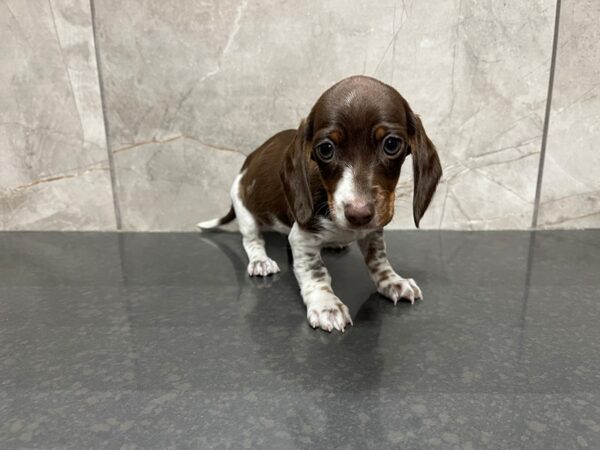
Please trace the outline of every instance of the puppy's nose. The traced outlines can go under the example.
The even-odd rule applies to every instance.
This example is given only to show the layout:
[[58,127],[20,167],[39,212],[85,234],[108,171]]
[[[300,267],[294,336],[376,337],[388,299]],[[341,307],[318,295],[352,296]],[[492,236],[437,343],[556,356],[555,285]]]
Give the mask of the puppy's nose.
[[375,210],[373,202],[370,202],[359,201],[346,204],[344,210],[345,216],[348,221],[351,224],[355,226],[362,226],[367,224],[373,219]]

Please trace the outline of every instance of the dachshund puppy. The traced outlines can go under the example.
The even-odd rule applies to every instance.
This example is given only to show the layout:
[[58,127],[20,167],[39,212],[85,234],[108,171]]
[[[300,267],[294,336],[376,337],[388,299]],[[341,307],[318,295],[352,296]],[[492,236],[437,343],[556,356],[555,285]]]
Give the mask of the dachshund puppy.
[[332,291],[329,275],[320,255],[321,247],[347,244],[357,239],[369,272],[379,293],[396,303],[401,297],[412,302],[422,297],[421,291],[413,279],[400,277],[388,262],[382,228],[391,221],[394,213],[395,189],[405,157],[411,154],[414,174],[413,215],[417,227],[435,192],[442,170],[436,149],[426,134],[420,119],[395,89],[373,78],[362,76],[354,76],[341,81],[323,93],[297,130],[285,130],[273,136],[247,157],[231,189],[232,206],[227,216],[198,224],[201,229],[210,229],[231,221],[237,217],[244,247],[249,259],[248,272],[250,276],[266,276],[279,272],[278,264],[267,256],[261,230],[272,229],[288,233],[293,256],[293,269],[299,284],[310,325],[331,332],[334,328],[343,332],[346,326],[352,323],[349,309]]

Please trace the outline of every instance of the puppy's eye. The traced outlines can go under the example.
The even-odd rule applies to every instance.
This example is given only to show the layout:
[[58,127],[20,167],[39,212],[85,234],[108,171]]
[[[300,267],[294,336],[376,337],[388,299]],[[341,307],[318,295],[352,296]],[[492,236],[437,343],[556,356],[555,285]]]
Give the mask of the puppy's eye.
[[327,162],[332,161],[334,154],[334,145],[329,140],[320,144],[316,148],[316,152],[318,156],[322,161]]
[[394,136],[390,136],[385,139],[383,145],[383,149],[387,156],[394,156],[398,154],[403,147],[403,141],[399,138]]

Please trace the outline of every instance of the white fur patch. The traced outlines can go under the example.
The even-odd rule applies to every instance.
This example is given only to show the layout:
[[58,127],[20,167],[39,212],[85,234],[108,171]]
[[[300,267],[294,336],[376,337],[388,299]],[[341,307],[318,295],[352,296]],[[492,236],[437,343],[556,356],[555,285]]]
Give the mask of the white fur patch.
[[409,300],[413,304],[416,299],[423,299],[421,291],[417,284],[412,278],[404,279],[394,272],[388,280],[377,282],[377,291],[382,295],[391,300],[396,304],[402,298]]
[[219,226],[220,220],[220,218],[216,218],[214,219],[213,219],[201,222],[196,225],[198,228],[206,230],[215,228],[215,227]]
[[244,205],[240,194],[241,184],[241,180],[245,172],[242,172],[237,175],[232,185],[230,192],[230,196],[236,215],[241,233],[244,237],[253,238],[259,235],[259,231],[256,222],[252,214]]
[[278,265],[275,261],[268,257],[263,260],[258,260],[250,261],[248,266],[247,271],[250,276],[266,276],[280,272],[280,269]]
[[307,305],[307,318],[310,325],[314,328],[318,327],[329,332],[335,329],[344,332],[347,324],[353,325],[348,307],[342,303],[340,299],[333,294],[321,291],[315,295]]
[[333,213],[334,220],[342,227],[348,227],[349,225],[345,217],[345,205],[356,200],[357,196],[354,177],[353,168],[349,166],[344,168],[341,179],[339,180],[333,195],[334,210]]
[[243,245],[249,259],[249,264],[247,269],[249,276],[267,276],[279,272],[280,270],[276,262],[269,258],[266,253],[265,246],[265,242],[261,235],[259,227],[253,215],[244,205],[240,193],[240,182],[244,172],[242,172],[235,179],[230,192],[230,195],[243,239]]

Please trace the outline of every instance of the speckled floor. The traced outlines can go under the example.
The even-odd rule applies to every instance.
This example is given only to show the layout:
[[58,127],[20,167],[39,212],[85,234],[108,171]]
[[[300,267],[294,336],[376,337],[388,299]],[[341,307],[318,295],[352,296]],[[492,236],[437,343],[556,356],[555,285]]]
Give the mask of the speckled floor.
[[390,259],[400,273],[416,278],[426,298],[417,304],[393,304],[375,295],[357,249],[326,256],[337,294],[350,306],[355,325],[344,334],[315,331],[308,326],[291,268],[285,237],[268,236],[269,253],[280,263],[282,274],[266,280],[248,279],[244,272],[246,261],[238,234],[0,233],[0,448],[224,448],[464,448],[541,449],[600,448],[600,234],[600,230],[563,232],[387,232]]

